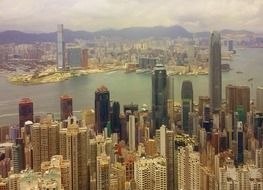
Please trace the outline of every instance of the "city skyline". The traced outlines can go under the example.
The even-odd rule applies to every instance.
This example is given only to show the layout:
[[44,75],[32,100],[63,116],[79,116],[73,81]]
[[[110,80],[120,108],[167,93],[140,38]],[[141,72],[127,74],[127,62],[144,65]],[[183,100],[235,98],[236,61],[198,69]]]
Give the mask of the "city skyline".
[[[55,31],[57,23],[62,23],[74,30],[81,30],[96,31],[104,29],[116,29],[143,26],[157,26],[161,25],[165,26],[178,25],[182,25],[187,29],[196,32],[206,30],[219,30],[227,28],[242,29],[252,30],[258,32],[263,32],[263,27],[260,27],[262,22],[262,18],[263,1],[255,0],[251,2],[234,0],[230,2],[226,1],[214,1],[200,0],[192,2],[186,2],[179,0],[174,1],[170,0],[163,2],[158,0],[150,1],[146,0],[142,1],[138,1],[102,0],[94,2],[78,1],[61,1],[51,2],[47,0],[39,2],[31,1],[17,1],[13,7],[14,2],[9,2],[5,0],[0,2],[0,6],[5,8],[0,12],[0,20],[1,24],[0,31],[9,30],[20,30],[28,32],[40,32]],[[43,13],[48,13],[43,17]]]

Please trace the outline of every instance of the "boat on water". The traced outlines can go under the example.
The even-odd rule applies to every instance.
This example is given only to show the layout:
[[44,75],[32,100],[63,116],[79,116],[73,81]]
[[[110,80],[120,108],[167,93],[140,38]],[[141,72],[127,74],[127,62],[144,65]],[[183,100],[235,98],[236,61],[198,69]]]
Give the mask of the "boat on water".
[[231,69],[229,64],[228,63],[225,63],[221,64],[221,71],[224,72],[229,72]]
[[240,71],[235,72],[238,74],[242,74],[244,72]]
[[137,69],[136,72],[137,74],[144,73],[148,73],[152,71],[149,69]]

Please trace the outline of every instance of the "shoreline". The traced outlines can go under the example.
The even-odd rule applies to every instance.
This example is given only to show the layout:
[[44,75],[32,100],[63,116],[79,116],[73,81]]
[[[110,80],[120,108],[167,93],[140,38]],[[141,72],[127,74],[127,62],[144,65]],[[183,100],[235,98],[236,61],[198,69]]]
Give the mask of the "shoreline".
[[[106,73],[116,71],[121,71],[121,70],[125,72],[126,69],[123,67],[109,67],[107,68],[95,68],[89,69],[83,70],[85,69],[79,69],[64,71],[56,71],[53,67],[53,69],[48,68],[48,69],[40,73],[30,74],[24,74],[22,73],[20,74],[9,72],[0,71],[0,76],[6,78],[7,81],[11,84],[19,86],[27,86],[54,83],[62,82],[70,79],[74,77],[86,76],[92,74],[102,73]],[[196,69],[190,71],[186,71],[187,67],[183,67],[183,69],[181,68],[176,68],[178,69],[171,68],[167,70],[167,74],[173,76],[201,76],[208,75],[208,73],[207,68],[194,68]],[[144,74],[142,73],[137,73],[138,74]]]
[[2,73],[0,73],[0,75],[5,78],[6,78],[9,83],[14,85],[21,86],[25,86],[38,85],[45,84],[62,82],[71,78],[76,77],[85,76],[91,74],[103,73],[115,71],[119,70],[123,70],[123,68],[109,68],[105,69],[99,69],[79,70],[59,71],[53,71],[36,75],[30,74],[18,74],[1,75]]

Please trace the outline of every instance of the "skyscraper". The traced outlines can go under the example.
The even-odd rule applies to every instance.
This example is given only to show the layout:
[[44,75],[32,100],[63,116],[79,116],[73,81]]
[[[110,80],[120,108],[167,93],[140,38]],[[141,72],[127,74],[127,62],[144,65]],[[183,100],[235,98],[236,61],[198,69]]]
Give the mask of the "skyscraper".
[[136,147],[135,136],[135,116],[133,115],[129,115],[128,129],[129,141],[129,147],[130,151],[136,151]]
[[61,128],[59,134],[60,132],[60,153],[65,159],[70,160],[72,180],[72,190],[82,190],[86,189],[88,184],[87,179],[88,175],[87,156],[87,128],[85,127],[80,127],[78,123],[77,122],[77,118],[75,117],[69,117],[67,121],[68,122],[67,127],[68,128]]
[[242,122],[239,121],[237,124],[237,152],[236,156],[237,154],[236,163],[238,164],[242,164],[244,161],[244,145],[243,140],[244,142],[243,137],[244,139],[243,134],[243,126]]
[[110,100],[110,94],[107,88],[108,87],[102,86],[96,90],[95,93],[95,114],[96,128],[96,132],[98,133],[102,133],[102,132],[106,126],[108,121],[109,121]]
[[159,130],[156,130],[156,140],[158,144],[157,143],[157,148],[159,151],[161,156],[165,158],[166,158],[167,170],[167,189],[169,190],[173,190],[174,188],[174,148],[175,150],[174,141],[174,132],[169,130],[167,130],[166,126],[162,125]]
[[209,82],[210,102],[211,112],[219,111],[221,106],[222,92],[222,87],[221,68],[221,42],[220,33],[215,31],[213,31],[210,36],[209,49]]
[[168,121],[167,114],[168,116],[167,103],[167,77],[166,70],[163,64],[156,64],[152,76],[152,119],[153,127],[152,131],[154,135],[155,134],[155,130],[160,128],[162,124],[167,126]]
[[194,190],[199,190],[200,188],[200,153],[198,152],[193,151],[193,147],[190,145],[185,146],[187,147],[179,147],[179,150],[176,156],[176,159],[178,168],[177,172],[178,178],[176,179],[178,184],[178,189],[191,190],[196,189]]
[[[111,123],[112,131],[114,133],[118,133],[120,135],[122,128],[121,130],[120,115],[120,106],[119,102],[113,102],[112,105]],[[123,130],[125,130],[124,128]]]
[[110,157],[108,156],[104,153],[99,156],[97,156],[97,190],[108,190],[110,185]]
[[198,110],[198,114],[201,116],[203,116],[204,110],[205,107],[209,104],[210,100],[208,96],[199,96]]
[[17,138],[15,143],[12,148],[13,165],[14,171],[15,173],[19,173],[20,171],[25,169],[25,158],[24,147],[24,143],[22,138]]
[[193,93],[192,82],[190,81],[183,81],[182,86],[181,94],[182,104],[182,127],[185,133],[190,134],[192,132],[189,127],[189,112],[192,112],[193,102]]
[[32,103],[31,99],[27,98],[23,98],[19,103],[19,124],[20,128],[24,126],[25,122],[29,120],[29,121],[33,121],[33,101]]
[[63,24],[59,24],[57,30],[58,28],[57,33],[57,69],[64,70],[66,66],[65,63],[65,46],[64,39],[63,28]]
[[81,48],[77,47],[70,47],[72,48],[68,48],[67,51],[67,61],[69,66],[75,68],[80,68],[82,66],[81,57]]
[[87,69],[88,67],[88,49],[82,49],[81,54],[81,64],[83,68]]
[[227,85],[226,88],[226,95],[227,111],[230,113],[238,112],[239,114],[239,119],[242,119],[239,121],[246,121],[246,115],[250,110],[250,88],[247,86],[241,86]]
[[71,97],[67,95],[64,95],[60,97],[60,107],[61,121],[66,120],[68,117],[73,115],[72,97]]
[[263,112],[263,85],[262,87],[258,87],[256,91],[256,110],[262,112]]

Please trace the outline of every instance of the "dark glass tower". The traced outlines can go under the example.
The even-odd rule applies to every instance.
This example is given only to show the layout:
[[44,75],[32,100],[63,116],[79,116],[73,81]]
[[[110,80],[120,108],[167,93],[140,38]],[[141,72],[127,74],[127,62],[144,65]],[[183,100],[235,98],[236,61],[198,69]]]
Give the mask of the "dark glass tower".
[[27,98],[23,98],[19,103],[19,126],[20,128],[24,126],[25,122],[28,121],[28,120],[33,122],[33,103],[31,99]]
[[98,133],[102,133],[102,132],[106,126],[108,121],[109,121],[110,102],[110,94],[108,90],[105,86],[102,86],[96,90],[95,93],[95,113],[96,131]]
[[182,106],[182,125],[183,129],[187,134],[191,134],[191,130],[192,131],[189,127],[189,112],[192,112],[193,104],[193,93],[192,82],[190,81],[183,81],[182,86],[181,92]]
[[24,142],[22,138],[17,138],[15,143],[12,147],[12,153],[13,161],[14,173],[21,173],[19,172],[25,169],[25,159],[24,146]]
[[244,161],[244,146],[243,137],[244,139],[243,134],[243,126],[242,122],[239,121],[237,124],[237,157],[236,161],[238,165],[243,163]]
[[155,130],[160,128],[161,125],[166,125],[166,127],[168,122],[167,103],[167,77],[166,70],[163,64],[156,64],[152,76],[152,110],[153,134],[155,134]]
[[119,102],[113,102],[112,105],[111,123],[112,133],[116,133],[120,134],[121,132],[120,114],[120,106]]
[[60,109],[61,121],[66,120],[67,120],[68,117],[73,115],[72,97],[65,95],[64,95],[60,97]]
[[219,33],[214,31],[215,32],[212,32],[210,36],[209,49],[209,84],[210,102],[210,106],[212,113],[216,111],[219,111],[221,106],[222,92],[222,87],[221,68],[221,40],[220,35]]

